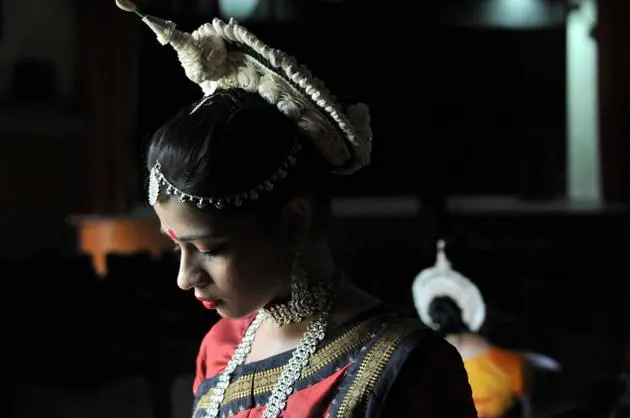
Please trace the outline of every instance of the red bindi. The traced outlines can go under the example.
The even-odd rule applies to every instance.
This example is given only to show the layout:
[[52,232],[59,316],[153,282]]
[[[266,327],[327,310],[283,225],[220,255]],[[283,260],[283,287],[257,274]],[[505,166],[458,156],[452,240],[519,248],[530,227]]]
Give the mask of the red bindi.
[[169,229],[168,228],[167,232],[170,237],[174,240],[178,239],[177,238],[177,237],[173,230]]

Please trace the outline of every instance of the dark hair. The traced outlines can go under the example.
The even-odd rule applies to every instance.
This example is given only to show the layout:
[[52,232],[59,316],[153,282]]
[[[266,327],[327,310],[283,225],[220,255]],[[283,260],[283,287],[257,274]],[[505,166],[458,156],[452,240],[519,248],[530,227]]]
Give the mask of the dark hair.
[[[149,170],[159,161],[162,174],[178,189],[189,194],[207,197],[232,195],[250,190],[261,184],[277,171],[289,156],[297,140],[301,142],[302,148],[296,156],[296,164],[288,168],[286,178],[275,181],[273,191],[260,193],[258,200],[245,200],[240,208],[228,206],[218,211],[222,213],[248,212],[263,217],[266,222],[281,214],[282,209],[291,198],[303,194],[314,197],[314,222],[326,221],[329,211],[329,202],[327,177],[330,171],[328,165],[297,124],[257,94],[236,88],[216,92],[202,103],[196,102],[184,108],[156,132],[151,139],[147,159],[147,166]],[[217,211],[214,207],[209,206],[205,211]]]
[[430,302],[428,310],[429,315],[434,324],[436,324],[438,333],[443,336],[453,334],[470,331],[468,327],[463,320],[461,307],[451,297],[445,296],[437,296]]

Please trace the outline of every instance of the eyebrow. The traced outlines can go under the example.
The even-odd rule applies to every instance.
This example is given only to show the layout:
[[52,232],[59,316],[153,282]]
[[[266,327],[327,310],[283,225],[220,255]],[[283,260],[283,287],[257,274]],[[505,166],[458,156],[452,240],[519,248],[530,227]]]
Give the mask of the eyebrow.
[[[212,239],[217,240],[221,239],[221,238],[209,232],[205,232],[207,233],[202,233],[198,234],[182,236],[177,236],[177,241],[186,242],[202,240],[207,239]],[[160,232],[170,238],[170,235],[165,231],[161,228],[160,227]]]

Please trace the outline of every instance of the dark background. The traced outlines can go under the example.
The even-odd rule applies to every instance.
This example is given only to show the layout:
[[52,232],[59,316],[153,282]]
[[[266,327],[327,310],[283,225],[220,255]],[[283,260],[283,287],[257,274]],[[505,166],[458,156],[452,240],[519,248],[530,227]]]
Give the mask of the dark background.
[[[362,286],[387,301],[412,311],[410,286],[417,273],[434,262],[436,239],[445,237],[454,267],[479,285],[489,309],[483,333],[498,345],[549,354],[563,365],[561,374],[542,373],[536,384],[535,409],[539,412],[560,404],[572,406],[576,416],[604,417],[615,400],[615,381],[629,365],[627,276],[628,230],[628,151],[630,119],[629,3],[624,0],[598,0],[599,23],[592,29],[597,42],[602,202],[571,202],[566,191],[566,13],[579,2],[513,0],[513,4],[540,6],[538,19],[519,22],[506,16],[490,18],[480,11],[506,0],[393,1],[266,1],[262,1],[251,20],[240,20],[261,39],[298,57],[341,98],[368,103],[372,111],[374,136],[373,164],[356,176],[341,179],[334,189],[336,218],[331,231],[333,242],[348,270]],[[145,204],[143,153],[147,138],[170,115],[202,94],[185,77],[171,49],[159,46],[151,33],[132,16],[118,11],[111,0],[71,1],[0,0],[0,226],[5,233],[0,248],[1,315],[7,350],[2,369],[9,384],[1,416],[187,416],[191,393],[189,382],[199,341],[215,319],[175,286],[176,261],[163,251],[154,216]],[[148,13],[174,20],[184,30],[192,30],[219,12],[216,1],[145,1],[138,4]]]

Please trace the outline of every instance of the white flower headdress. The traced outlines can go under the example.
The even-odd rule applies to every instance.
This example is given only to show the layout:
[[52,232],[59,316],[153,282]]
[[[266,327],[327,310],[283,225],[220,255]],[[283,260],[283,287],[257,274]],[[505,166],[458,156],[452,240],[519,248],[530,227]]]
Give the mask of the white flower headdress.
[[[116,0],[118,7],[139,16],[157,36],[158,41],[163,45],[170,44],[175,50],[187,77],[200,86],[206,98],[219,89],[238,88],[257,93],[298,125],[330,164],[335,174],[350,174],[369,163],[372,134],[368,107],[361,103],[343,108],[325,87],[324,83],[314,77],[306,67],[298,65],[292,56],[266,45],[233,19],[226,23],[219,19],[203,25],[193,32],[188,33],[177,30],[175,23],[140,13],[132,1]],[[255,188],[232,196],[210,197],[193,196],[178,190],[162,175],[158,161],[151,172],[149,189],[150,203],[155,204],[161,187],[165,186],[168,193],[178,196],[180,200],[194,202],[203,207],[209,204],[219,208],[229,204],[238,205],[246,199],[255,198],[259,192],[273,189],[273,182],[284,172],[283,168]],[[295,146],[284,167],[295,157]]]
[[478,288],[472,281],[453,269],[445,253],[445,241],[439,240],[437,246],[437,253],[435,265],[421,271],[414,281],[412,287],[414,303],[421,320],[427,325],[433,328],[437,327],[429,313],[430,304],[436,297],[447,296],[453,299],[462,310],[462,318],[464,322],[472,332],[478,331],[484,323],[486,314],[486,308],[484,300]]

